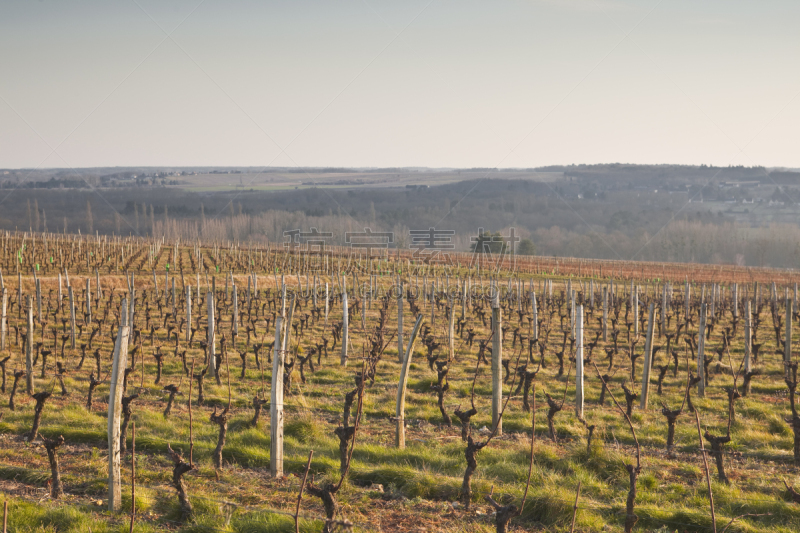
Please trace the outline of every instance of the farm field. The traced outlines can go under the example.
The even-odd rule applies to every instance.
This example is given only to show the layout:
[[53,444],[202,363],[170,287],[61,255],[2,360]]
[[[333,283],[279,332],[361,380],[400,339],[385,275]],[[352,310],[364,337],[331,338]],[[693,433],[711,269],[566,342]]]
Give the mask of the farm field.
[[[292,172],[270,172],[203,173],[181,176],[177,181],[176,186],[190,191],[203,193],[241,190],[272,191],[313,188],[346,189],[357,187],[361,190],[368,189],[402,188],[408,186],[423,186],[430,187],[456,183],[470,175],[457,170],[438,170],[424,169],[420,171],[411,171],[404,169],[392,172],[371,171],[331,172],[307,171],[300,169]],[[543,172],[519,171],[517,172],[504,172],[503,176],[509,179],[534,180],[541,182],[553,182],[564,176],[561,172]],[[471,173],[483,177],[487,176],[488,170],[481,173]]]
[[[329,256],[288,253],[281,247],[42,234],[2,233],[0,243],[6,325],[1,353],[0,487],[8,504],[9,532],[198,531],[247,532],[336,531],[670,531],[787,532],[800,530],[800,447],[800,416],[796,413],[797,273],[766,269],[537,258],[501,261],[457,255],[454,265],[415,265],[410,254],[390,251],[372,259],[338,247]],[[109,402],[121,399],[122,441],[118,511],[109,508]],[[276,476],[276,427],[270,413],[283,403],[283,475]],[[406,376],[405,406],[398,424],[398,384]],[[127,357],[114,374],[114,352],[121,343]],[[111,390],[115,374],[124,392]],[[398,446],[398,427],[403,427],[404,446]],[[647,383],[648,406],[641,405]]]

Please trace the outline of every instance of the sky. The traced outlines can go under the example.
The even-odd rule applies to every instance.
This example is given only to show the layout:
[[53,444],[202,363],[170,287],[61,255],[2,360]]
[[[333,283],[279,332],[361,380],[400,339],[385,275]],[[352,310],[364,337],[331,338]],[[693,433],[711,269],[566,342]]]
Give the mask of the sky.
[[800,3],[795,0],[635,0],[340,0],[336,1],[162,0],[0,0],[0,168],[151,166],[523,167],[620,162],[800,167]]

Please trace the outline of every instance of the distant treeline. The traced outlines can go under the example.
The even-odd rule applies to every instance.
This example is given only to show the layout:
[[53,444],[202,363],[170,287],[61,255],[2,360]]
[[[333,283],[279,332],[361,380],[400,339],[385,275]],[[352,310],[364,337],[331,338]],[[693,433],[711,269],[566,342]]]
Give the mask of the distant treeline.
[[9,180],[0,181],[0,188],[5,189],[14,189],[18,188],[35,189],[57,189],[68,188],[79,189],[90,188],[86,181],[80,178],[50,178],[49,180],[43,181],[39,181],[27,180],[23,183],[19,183]]
[[[393,247],[410,248],[410,230],[452,230],[454,250],[467,252],[480,230],[508,235],[513,226],[520,238],[531,240],[538,255],[719,263],[796,268],[800,265],[800,229],[797,224],[776,224],[765,208],[752,216],[755,223],[746,224],[720,212],[713,212],[701,199],[729,202],[752,196],[752,190],[699,183],[668,191],[646,187],[603,186],[594,180],[566,178],[549,184],[524,179],[474,179],[425,189],[403,188],[302,189],[276,192],[258,191],[199,193],[168,187],[103,189],[20,189],[3,191],[0,228],[24,230],[113,234],[165,235],[169,238],[283,242],[283,231],[298,229],[335,233],[330,244],[344,244],[345,232],[371,230],[395,233]],[[795,188],[772,188],[763,203],[772,200],[791,202],[800,195]],[[736,204],[740,213],[750,212],[747,203]]]

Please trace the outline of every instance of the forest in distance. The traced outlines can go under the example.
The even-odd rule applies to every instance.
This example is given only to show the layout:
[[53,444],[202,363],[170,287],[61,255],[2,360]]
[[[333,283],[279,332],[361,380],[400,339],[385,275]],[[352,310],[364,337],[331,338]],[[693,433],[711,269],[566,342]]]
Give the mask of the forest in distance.
[[655,261],[693,262],[797,269],[800,259],[800,172],[752,167],[724,167],[661,165],[573,165],[524,170],[465,169],[313,169],[157,168],[0,171],[0,189],[3,200],[0,229],[115,235],[163,236],[169,239],[283,243],[285,230],[332,232],[329,244],[345,244],[345,233],[367,229],[395,234],[390,247],[409,249],[413,244],[410,231],[430,229],[455,232],[450,241],[454,251],[468,251],[480,230],[508,235],[511,227],[527,243],[520,253],[548,256]]

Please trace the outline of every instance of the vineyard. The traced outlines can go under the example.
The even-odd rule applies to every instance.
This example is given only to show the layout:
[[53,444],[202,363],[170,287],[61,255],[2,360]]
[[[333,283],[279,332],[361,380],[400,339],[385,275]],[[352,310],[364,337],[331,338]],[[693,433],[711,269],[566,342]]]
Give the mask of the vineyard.
[[797,409],[797,286],[800,276],[793,272],[752,268],[454,254],[448,264],[417,264],[411,251],[334,248],[308,253],[271,246],[7,232],[0,235],[2,314],[0,348],[0,481],[8,532],[198,531],[225,532],[442,531],[612,531],[787,532],[800,530],[800,414]]

